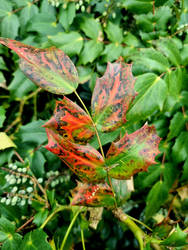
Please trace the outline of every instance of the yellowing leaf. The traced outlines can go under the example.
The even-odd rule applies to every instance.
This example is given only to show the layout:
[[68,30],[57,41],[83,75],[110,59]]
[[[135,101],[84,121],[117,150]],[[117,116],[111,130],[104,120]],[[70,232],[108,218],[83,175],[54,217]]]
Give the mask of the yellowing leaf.
[[0,150],[4,150],[4,149],[12,147],[16,147],[16,146],[12,140],[8,137],[6,133],[2,132],[0,132]]

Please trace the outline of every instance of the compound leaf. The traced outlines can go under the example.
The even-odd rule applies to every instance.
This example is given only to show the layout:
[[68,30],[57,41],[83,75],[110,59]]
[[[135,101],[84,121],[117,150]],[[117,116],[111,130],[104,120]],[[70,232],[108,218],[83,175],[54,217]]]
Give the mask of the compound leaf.
[[83,183],[78,182],[78,186],[73,190],[72,191],[73,201],[72,199],[71,205],[91,206],[98,207],[104,207],[102,206],[108,207],[110,206],[111,207],[115,205],[115,201],[113,193],[111,189],[108,185],[107,183],[102,184],[102,183],[94,185],[93,184]]
[[43,126],[54,130],[58,133],[65,138],[65,137],[73,142],[82,144],[86,144],[89,139],[94,135],[94,130],[92,127],[92,123],[91,118],[87,115],[85,111],[80,108],[77,104],[73,102],[69,99],[65,97],[64,98],[64,99],[56,102],[56,106],[54,114],[54,116]]
[[129,135],[127,134],[117,142],[112,144],[108,151],[107,156],[106,164],[109,168],[108,174],[113,178],[118,179],[129,179],[133,175],[138,172],[142,171],[146,171],[151,164],[156,164],[155,160],[155,156],[159,153],[158,146],[161,138],[157,136],[156,131],[154,126],[145,125],[135,132]]
[[27,77],[39,86],[50,92],[57,94],[69,94],[73,92],[77,88],[78,84],[78,74],[76,69],[73,63],[67,55],[62,51],[56,48],[40,49],[30,46],[29,46],[17,41],[5,38],[0,38],[0,43],[6,46],[16,52],[21,59],[20,62],[20,67],[21,69]]
[[57,155],[75,174],[79,176],[82,181],[89,182],[104,182],[104,178],[106,177],[106,171],[103,166],[104,166],[104,161],[100,153],[92,147],[89,145],[83,145],[72,143],[72,142],[68,140],[63,138],[61,135],[57,134],[52,130],[48,129],[46,129],[47,134],[48,138],[48,144],[46,147],[46,149]]
[[104,132],[110,131],[114,130],[119,127],[126,122],[126,112],[130,104],[135,97],[134,84],[135,81],[131,71],[132,66],[121,61],[118,61],[114,63],[108,63],[107,69],[103,77],[97,79],[95,87],[92,98],[92,114],[98,129]]

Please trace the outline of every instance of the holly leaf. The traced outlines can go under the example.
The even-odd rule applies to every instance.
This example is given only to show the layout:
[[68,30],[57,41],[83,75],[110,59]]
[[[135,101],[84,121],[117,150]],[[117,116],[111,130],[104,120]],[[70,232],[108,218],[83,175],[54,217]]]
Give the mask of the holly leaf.
[[62,136],[49,129],[46,129],[47,134],[48,138],[48,144],[46,147],[46,149],[57,155],[75,174],[79,176],[82,181],[87,182],[104,182],[107,173],[103,166],[104,166],[104,161],[100,153],[88,144],[86,145],[75,144],[68,140],[63,138]]
[[131,71],[133,70],[131,64],[127,64],[122,61],[118,61],[114,63],[108,63],[106,72],[103,77],[97,79],[95,88],[93,93],[92,100],[92,113],[96,124],[98,129],[104,132],[110,131],[114,130],[119,127],[126,122],[126,113],[128,108],[130,104],[133,100],[136,94],[134,90],[134,83],[135,81]]
[[109,169],[108,174],[113,178],[122,180],[123,179],[129,179],[133,175],[138,172],[142,171],[146,171],[149,166],[156,163],[154,159],[157,154],[159,154],[158,145],[161,139],[157,136],[156,131],[154,126],[145,125],[135,132],[129,135],[127,134],[117,142],[112,144],[107,153],[106,165],[107,165]]
[[54,112],[54,116],[46,123],[45,123],[44,127],[49,128],[55,131],[65,138],[73,142],[81,144],[86,144],[88,140],[92,138],[95,132],[94,131],[91,118],[87,115],[85,111],[80,108],[77,104],[73,102],[69,99],[65,97],[64,98],[64,99],[56,102],[56,107]]
[[5,38],[0,38],[0,43],[6,46],[16,52],[20,58],[20,67],[24,74],[32,81],[40,87],[52,93],[57,94],[69,94],[75,91],[78,85],[78,74],[76,69],[73,63],[67,55],[62,51],[54,47],[45,49],[39,49],[32,46],[29,46],[17,41]]
[[102,183],[94,185],[93,184],[85,183],[78,182],[78,183],[77,187],[73,190],[72,191],[73,201],[72,199],[71,205],[89,206],[96,207],[113,207],[115,204],[115,199],[113,193],[111,189],[108,185],[107,183]]

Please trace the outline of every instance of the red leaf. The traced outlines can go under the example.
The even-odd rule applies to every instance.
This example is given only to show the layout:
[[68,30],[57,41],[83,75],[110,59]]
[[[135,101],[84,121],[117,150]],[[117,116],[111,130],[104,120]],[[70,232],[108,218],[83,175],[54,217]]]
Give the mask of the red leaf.
[[160,153],[158,149],[158,145],[161,139],[157,136],[156,131],[154,126],[145,125],[135,132],[129,135],[127,134],[121,139],[117,142],[112,144],[107,154],[106,166],[109,166],[109,170],[108,175],[116,179],[129,179],[133,175],[138,172],[142,171],[146,171],[149,166],[153,164],[156,164],[155,160],[155,156]]
[[86,144],[89,139],[91,139],[95,132],[94,131],[92,124],[91,118],[87,115],[85,111],[80,108],[77,104],[68,99],[69,98],[63,97],[65,98],[61,101],[57,101],[55,110],[54,115],[44,126],[44,127],[49,128],[54,130],[65,138],[72,141],[73,142],[81,144]]
[[128,108],[130,104],[133,100],[136,94],[134,90],[134,83],[135,81],[132,74],[132,68],[131,64],[126,64],[121,61],[113,63],[108,63],[106,72],[103,77],[97,79],[95,88],[93,93],[92,100],[92,112],[98,129],[103,131],[110,131],[115,129],[119,127],[126,122],[126,113]]
[[43,49],[39,49],[31,46],[26,45],[20,42],[6,38],[0,38],[0,43],[6,46],[16,52],[21,59],[20,62],[20,68],[29,79],[35,83],[40,87],[50,92],[57,94],[69,94],[73,92],[77,88],[78,84],[78,74],[76,69],[73,63],[70,59],[62,50],[54,48]]
[[105,177],[107,172],[104,168],[104,161],[100,153],[92,147],[89,145],[82,145],[73,143],[70,141],[57,134],[52,130],[48,129],[46,129],[47,134],[48,138],[48,144],[46,147],[46,149],[57,155],[75,174],[79,176],[82,181],[89,182],[104,182]]
[[107,183],[101,184],[96,184],[96,185],[85,183],[84,184],[79,182],[77,187],[72,191],[73,201],[72,199],[71,205],[89,206],[100,207],[104,207],[102,206],[108,207],[110,206],[111,207],[115,205],[115,201],[113,193],[111,189],[108,185]]

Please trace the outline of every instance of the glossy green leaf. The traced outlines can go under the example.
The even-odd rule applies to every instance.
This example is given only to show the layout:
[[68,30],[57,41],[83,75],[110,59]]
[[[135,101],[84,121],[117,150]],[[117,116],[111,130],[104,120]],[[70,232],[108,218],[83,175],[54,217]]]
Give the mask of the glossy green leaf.
[[183,47],[183,49],[181,51],[182,64],[185,66],[187,66],[188,64],[188,44],[184,44]]
[[122,43],[123,38],[123,34],[122,29],[119,27],[120,26],[109,21],[105,30],[106,34],[107,32],[108,39],[116,44],[116,46],[117,46]]
[[156,164],[155,160],[155,156],[159,154],[158,146],[160,139],[156,133],[155,127],[153,126],[144,125],[144,126],[135,132],[131,134],[127,134],[117,142],[112,144],[107,153],[106,165],[108,166],[108,174],[113,178],[122,180],[125,179],[129,179],[133,175],[138,172],[142,171],[146,171],[149,166],[153,164]]
[[81,64],[82,62],[84,65],[88,63],[92,63],[101,53],[103,50],[103,43],[97,41],[97,42],[94,40],[92,40],[84,43],[84,47],[82,51],[81,52],[79,60]]
[[119,127],[126,122],[126,113],[128,108],[130,104],[133,100],[136,94],[134,90],[134,84],[135,80],[132,74],[132,64],[126,64],[122,61],[118,61],[114,63],[108,63],[106,71],[103,77],[97,79],[94,91],[92,97],[92,114],[97,127],[101,131],[111,131]]
[[75,4],[73,1],[72,3],[68,3],[67,7],[65,8],[67,9],[61,8],[60,10],[59,21],[65,29],[67,31],[72,23],[74,19],[75,15]]
[[72,55],[79,54],[83,46],[83,39],[81,35],[77,32],[73,31],[68,33],[62,32],[60,32],[56,35],[52,36],[48,36],[49,41],[54,45],[61,49],[62,50],[67,54],[70,56]]
[[188,133],[183,131],[176,139],[175,143],[172,149],[172,156],[174,160],[174,161],[178,163],[183,161],[187,158],[188,154]]
[[131,193],[128,189],[127,180],[121,180],[113,179],[112,177],[111,183],[112,181],[113,190],[115,193],[115,195],[118,206],[123,205],[125,201],[129,198]]
[[187,183],[188,177],[188,160],[187,158],[183,166],[183,171],[181,180],[186,181]]
[[26,5],[20,12],[20,19],[21,27],[22,29],[24,25],[25,26],[35,14],[38,14],[38,8],[37,6],[33,4],[27,3],[27,7]]
[[166,57],[171,61],[171,63],[175,65],[175,66],[179,66],[181,63],[181,56],[179,51],[176,45],[173,41],[174,40],[167,39],[166,40],[162,40],[157,43],[158,49],[163,52]]
[[92,39],[95,40],[95,44],[96,42],[97,41],[102,41],[103,34],[102,32],[102,28],[100,22],[98,22],[93,18],[83,18],[83,19],[80,25],[81,30],[83,30],[86,35],[87,36]]
[[38,49],[34,47],[26,45],[17,41],[4,38],[0,38],[0,43],[8,47],[17,53],[21,57],[20,64],[20,68],[28,78],[41,87],[50,92],[57,94],[69,94],[73,92],[77,88],[78,84],[78,74],[76,69],[73,63],[70,59],[64,52],[60,50],[55,48],[43,49]]
[[46,219],[48,215],[49,211],[47,209],[43,208],[39,211],[39,212],[35,214],[34,218],[33,223],[35,223],[38,227],[42,225],[42,224]]
[[11,3],[8,1],[4,0],[0,0],[0,17],[3,17],[8,15],[8,12],[11,12],[12,8]]
[[179,247],[183,246],[188,245],[187,238],[187,233],[182,231],[180,227],[179,226],[178,224],[176,228],[170,235],[169,235],[167,239],[163,240],[161,243],[161,245],[163,245],[171,247]]
[[45,148],[55,154],[83,181],[86,182],[104,182],[107,173],[104,167],[104,161],[100,153],[88,144],[86,145],[82,145],[73,143],[70,141],[57,134],[53,131],[49,129],[46,129],[47,134],[48,138],[48,144]]
[[147,68],[152,71],[157,71],[160,73],[168,71],[170,66],[168,61],[165,56],[156,50],[152,48],[150,49],[145,49],[141,50],[141,53],[139,53],[135,56],[131,57],[135,62],[138,62],[145,66]]
[[52,250],[51,246],[50,245],[47,241],[47,234],[40,229],[36,229],[36,230],[30,232],[25,235],[23,241],[22,239],[22,243],[20,247],[20,250],[34,250],[39,249]]
[[71,203],[73,205],[87,206],[102,207],[112,207],[115,205],[115,201],[113,193],[111,189],[108,185],[107,183],[101,184],[97,184],[95,185],[86,183],[82,183],[78,182],[78,185],[72,192],[73,199]]
[[169,189],[172,188],[173,185],[178,178],[179,172],[179,170],[177,166],[174,165],[176,164],[170,163],[165,163],[163,167],[163,170],[164,182]]
[[31,18],[27,28],[27,31],[38,32],[39,34],[46,35],[54,35],[58,33],[59,32],[64,31],[59,23],[57,25],[56,21],[56,17],[54,15],[50,15],[50,13],[46,14],[47,13],[39,13],[37,14],[36,14]]
[[136,121],[143,120],[152,115],[154,113],[152,112],[160,111],[162,110],[164,102],[166,98],[167,94],[167,87],[165,81],[153,73],[148,73],[138,76],[135,85],[135,89],[138,93],[131,108],[127,115],[127,119],[129,120]]
[[0,129],[2,127],[6,117],[5,114],[5,110],[2,105],[1,107],[0,105]]
[[113,61],[117,59],[121,56],[122,52],[123,49],[121,45],[117,43],[118,44],[112,43],[107,45],[106,44],[104,51],[102,53],[103,58],[104,62],[109,62]]
[[19,23],[19,19],[18,19],[17,15],[13,14],[10,14],[3,18],[3,20],[1,22],[1,36],[8,37],[6,38],[11,38],[13,39],[17,37],[18,33],[18,29],[20,25]]
[[30,165],[31,170],[34,174],[35,176],[39,178],[39,177],[43,177],[43,176],[45,173],[44,165],[46,161],[45,157],[44,156],[41,151],[37,150],[33,155],[32,158],[31,167]]
[[170,140],[174,138],[175,136],[176,138],[185,126],[185,119],[184,115],[180,112],[177,112],[173,117],[171,121],[170,120],[169,133],[167,139]]
[[123,6],[125,6],[125,8],[134,13],[140,14],[141,13],[146,13],[152,10],[153,6],[153,1],[151,0],[126,0],[123,2]]
[[56,107],[54,112],[54,116],[46,123],[45,123],[44,127],[52,129],[65,138],[72,141],[72,142],[81,144],[85,144],[92,138],[95,133],[92,123],[92,121],[88,114],[75,103],[73,102],[69,99],[65,97],[64,96],[63,100],[56,102]]
[[159,209],[161,205],[165,202],[168,196],[168,189],[163,181],[158,181],[151,189],[147,197],[146,201],[145,218],[146,221],[150,218],[155,215],[155,214]]

